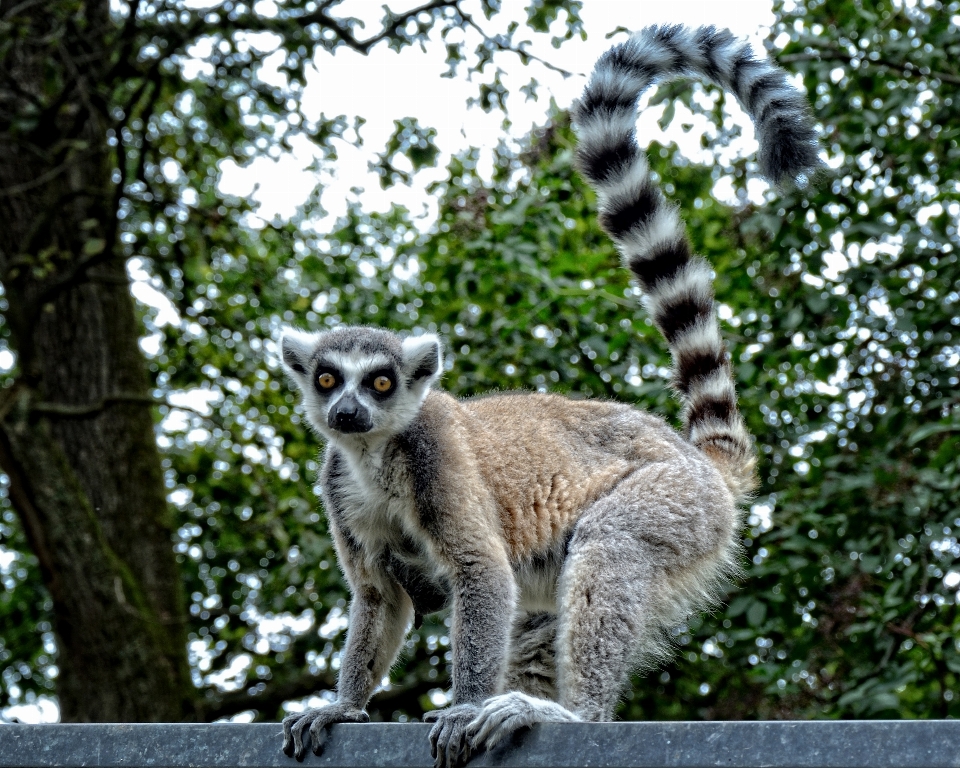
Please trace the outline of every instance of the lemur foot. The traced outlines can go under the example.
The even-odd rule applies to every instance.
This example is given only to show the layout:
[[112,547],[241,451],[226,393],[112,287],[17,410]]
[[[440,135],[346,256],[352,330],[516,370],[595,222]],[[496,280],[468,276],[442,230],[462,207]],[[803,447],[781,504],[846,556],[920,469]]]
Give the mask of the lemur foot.
[[548,700],[536,698],[520,692],[511,692],[490,698],[485,702],[476,718],[467,727],[467,739],[470,750],[491,749],[514,732],[541,722],[573,722],[581,720],[577,716],[558,704]]
[[309,727],[309,735],[314,754],[320,755],[327,737],[330,725],[341,722],[364,723],[369,722],[369,716],[363,709],[336,702],[323,707],[309,709],[299,713],[292,714],[283,719],[283,752],[288,756],[293,756],[299,761],[303,761],[306,751],[306,747],[303,737],[303,730]]
[[435,768],[458,768],[466,764],[471,753],[466,736],[467,725],[479,715],[480,708],[472,704],[462,704],[427,713],[424,717],[424,722],[433,722],[434,726],[429,735],[432,756],[435,761]]

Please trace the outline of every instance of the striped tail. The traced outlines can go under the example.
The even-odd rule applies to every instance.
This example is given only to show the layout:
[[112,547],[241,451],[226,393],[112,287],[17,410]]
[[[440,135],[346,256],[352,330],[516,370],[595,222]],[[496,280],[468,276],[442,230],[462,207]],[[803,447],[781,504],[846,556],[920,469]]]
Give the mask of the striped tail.
[[583,95],[572,111],[579,137],[578,161],[582,171],[598,193],[601,224],[613,240],[644,291],[644,302],[670,348],[674,365],[673,384],[683,403],[682,423],[686,437],[711,457],[723,473],[732,492],[743,500],[755,486],[755,461],[751,439],[739,411],[731,367],[719,331],[713,299],[712,270],[705,260],[693,254],[677,209],[667,201],[651,177],[646,157],[636,142],[635,128],[638,97],[655,82],[695,73],[732,92],[753,119],[759,137],[761,169],[774,183],[813,172],[819,165],[816,140],[805,97],[787,83],[785,73],[768,62],[754,58],[750,45],[737,41],[729,31],[707,27],[694,30],[675,26],[647,28],[601,56]]

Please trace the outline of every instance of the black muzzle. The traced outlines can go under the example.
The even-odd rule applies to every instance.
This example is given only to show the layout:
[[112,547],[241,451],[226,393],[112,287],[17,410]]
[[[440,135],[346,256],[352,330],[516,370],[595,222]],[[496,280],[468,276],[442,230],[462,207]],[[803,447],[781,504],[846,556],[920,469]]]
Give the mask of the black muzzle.
[[343,433],[363,433],[369,431],[372,427],[372,421],[370,413],[352,394],[346,394],[333,405],[328,413],[328,427]]

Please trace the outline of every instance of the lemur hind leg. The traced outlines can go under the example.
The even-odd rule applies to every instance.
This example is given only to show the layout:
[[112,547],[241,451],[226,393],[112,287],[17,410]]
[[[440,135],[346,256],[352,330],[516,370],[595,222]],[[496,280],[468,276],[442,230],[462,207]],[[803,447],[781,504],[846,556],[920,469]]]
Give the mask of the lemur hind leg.
[[709,607],[716,599],[726,576],[736,571],[739,511],[715,469],[707,462],[690,456],[643,467],[622,481],[611,493],[594,503],[577,524],[560,582],[557,664],[559,703],[582,720],[609,721],[633,670],[660,664],[672,651],[666,632],[694,611]]
[[553,701],[557,698],[556,679],[556,651],[557,617],[554,613],[537,612],[521,614],[515,619],[511,643],[511,651],[504,683],[504,693],[487,700],[476,719],[468,727],[467,737],[472,751],[482,748],[490,749],[515,731],[538,722],[574,719]]
[[574,531],[559,584],[556,650],[557,702],[513,691],[489,699],[468,729],[472,748],[492,747],[518,729],[540,722],[581,720],[604,721],[612,719],[619,697],[634,668],[653,664],[668,651],[664,630],[694,609],[707,603],[716,583],[730,559],[730,540],[736,514],[732,501],[721,493],[704,498],[703,486],[690,481],[691,467],[683,467],[687,476],[678,482],[668,463],[638,470],[584,512]]
[[555,651],[557,618],[556,614],[545,612],[520,613],[515,619],[511,640],[511,650],[503,690],[507,692],[521,692],[537,698],[556,700],[556,670]]
[[481,748],[489,749],[514,732],[537,722],[574,719],[553,701],[557,698],[556,679],[556,655],[557,615],[547,612],[534,612],[519,614],[515,619],[511,641],[511,650],[504,682],[504,693],[487,700],[476,719],[468,727],[468,739],[472,751]]

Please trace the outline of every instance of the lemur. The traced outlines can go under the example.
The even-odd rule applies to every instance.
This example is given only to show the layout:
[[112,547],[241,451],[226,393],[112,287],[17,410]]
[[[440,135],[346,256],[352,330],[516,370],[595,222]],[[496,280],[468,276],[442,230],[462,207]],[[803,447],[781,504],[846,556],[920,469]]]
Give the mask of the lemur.
[[433,387],[442,372],[441,341],[431,334],[403,338],[382,328],[348,327],[315,333],[287,329],[280,343],[284,366],[301,393],[306,417],[326,444],[320,479],[329,526],[352,596],[335,703],[287,716],[283,721],[285,754],[304,759],[306,729],[318,755],[331,723],[368,721],[364,707],[397,656],[409,627],[425,614],[451,606],[452,706],[429,714],[431,751],[438,768],[455,766],[522,727],[544,721],[608,721],[633,668],[656,661],[669,648],[665,630],[715,599],[725,578],[737,571],[741,506],[755,485],[753,445],[737,405],[732,369],[719,333],[709,264],[692,253],[677,209],[664,199],[634,135],[638,98],[653,82],[697,74],[731,91],[756,123],[761,171],[774,182],[809,174],[818,166],[816,138],[806,101],[781,71],[723,29],[648,27],[602,55],[573,111],[579,168],[598,194],[599,219],[642,289],[647,310],[669,346],[673,362],[673,386],[683,404],[680,433],[656,416],[617,402],[578,400],[540,393],[495,394],[461,401]]

